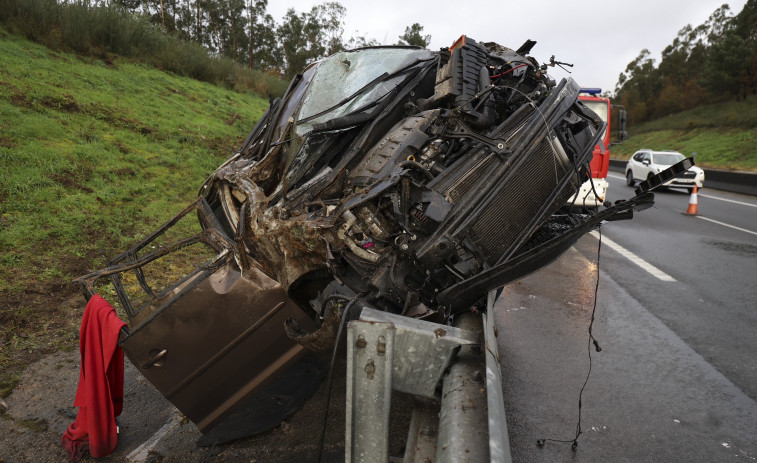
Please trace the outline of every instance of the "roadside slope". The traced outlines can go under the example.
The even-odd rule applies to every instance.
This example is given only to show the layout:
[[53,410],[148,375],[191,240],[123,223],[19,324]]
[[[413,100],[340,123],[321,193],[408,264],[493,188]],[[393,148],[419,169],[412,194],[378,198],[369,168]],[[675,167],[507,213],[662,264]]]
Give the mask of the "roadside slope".
[[751,95],[746,100],[699,107],[640,125],[629,127],[630,137],[625,143],[612,147],[613,158],[627,159],[637,150],[643,148],[676,150],[687,156],[697,153],[697,166],[729,170],[757,171],[757,151],[754,146],[757,141],[757,95]]
[[46,353],[76,347],[83,301],[71,279],[100,267],[109,259],[171,217],[196,197],[197,190],[205,177],[235,151],[269,104],[265,99],[249,94],[235,93],[213,85],[169,74],[116,56],[102,61],[57,52],[0,31],[0,179],[0,398],[8,395],[24,365]]

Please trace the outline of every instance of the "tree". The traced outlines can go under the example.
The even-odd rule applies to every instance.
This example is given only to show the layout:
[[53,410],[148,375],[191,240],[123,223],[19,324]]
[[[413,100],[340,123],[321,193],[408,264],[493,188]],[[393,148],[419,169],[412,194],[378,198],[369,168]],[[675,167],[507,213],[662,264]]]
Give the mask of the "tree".
[[308,64],[327,55],[345,49],[341,40],[343,17],[346,10],[338,3],[332,2],[313,7],[310,12],[298,14],[293,9],[289,9],[281,24],[277,27],[277,33],[284,57],[286,68],[286,76],[291,78]]
[[246,54],[248,39],[246,34],[247,16],[245,11],[246,7],[244,0],[215,0],[207,2],[206,9],[208,16],[208,25],[210,33],[207,37],[207,45],[219,54],[242,62]]
[[251,69],[255,69],[267,71],[271,71],[282,68],[283,54],[277,42],[276,29],[276,25],[271,15],[266,12],[268,0],[249,0],[248,7],[248,24],[249,30],[247,63]]
[[276,31],[281,45],[283,55],[285,62],[285,75],[291,78],[305,66],[311,53],[307,48],[307,39],[305,36],[305,26],[306,20],[304,16],[298,15],[294,9],[289,9]]
[[325,39],[326,47],[325,55],[329,55],[345,49],[342,38],[343,34],[343,22],[346,10],[339,2],[329,2],[321,5],[317,5],[311,12],[312,20],[319,25],[320,29],[319,35]]
[[654,102],[659,90],[659,74],[654,66],[654,60],[650,56],[649,49],[643,49],[637,57],[627,65],[625,72],[621,74],[615,93],[617,99],[627,108],[629,116],[629,122],[635,124],[649,120],[649,116],[654,113]]
[[647,50],[643,50],[619,77],[615,90],[615,98],[627,106],[631,118],[636,122],[641,122],[707,103],[735,99],[743,99],[757,91],[757,0],[748,0],[741,12],[733,16],[727,4],[718,7],[704,23],[696,27],[688,25],[681,29],[671,44],[663,50],[661,63],[656,67]]
[[410,26],[406,27],[405,32],[402,36],[399,36],[398,45],[413,46],[418,46],[423,48],[427,47],[431,39],[431,35],[422,36],[423,27],[419,23],[415,23]]
[[379,44],[377,40],[363,36],[357,35],[359,36],[352,36],[345,44],[346,49],[355,49],[359,48],[368,47],[378,46]]

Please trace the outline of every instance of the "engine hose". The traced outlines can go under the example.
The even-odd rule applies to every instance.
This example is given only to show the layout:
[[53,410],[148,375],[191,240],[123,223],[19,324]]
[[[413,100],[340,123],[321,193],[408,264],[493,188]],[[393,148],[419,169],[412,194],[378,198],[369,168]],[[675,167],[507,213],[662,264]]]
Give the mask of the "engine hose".
[[337,235],[350,249],[354,253],[359,257],[374,263],[378,261],[381,255],[369,251],[360,247],[353,239],[348,238],[346,234],[355,222],[357,218],[351,211],[347,210],[342,214],[345,219],[345,223],[341,226],[337,232]]

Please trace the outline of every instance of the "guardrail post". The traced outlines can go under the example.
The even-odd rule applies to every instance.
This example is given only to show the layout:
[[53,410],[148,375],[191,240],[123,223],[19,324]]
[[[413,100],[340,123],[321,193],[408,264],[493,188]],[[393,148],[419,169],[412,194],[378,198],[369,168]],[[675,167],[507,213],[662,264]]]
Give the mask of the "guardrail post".
[[388,461],[388,435],[392,380],[392,364],[395,327],[390,323],[353,321],[348,325],[347,353],[347,385],[345,455],[346,462],[384,463]]

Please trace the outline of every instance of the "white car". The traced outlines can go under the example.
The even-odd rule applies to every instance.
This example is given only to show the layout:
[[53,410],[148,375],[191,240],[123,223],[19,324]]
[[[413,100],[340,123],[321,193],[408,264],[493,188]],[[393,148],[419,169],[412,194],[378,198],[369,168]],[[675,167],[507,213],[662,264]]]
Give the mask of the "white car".
[[[635,182],[647,180],[648,178],[685,159],[684,155],[675,151],[656,151],[648,149],[643,149],[636,152],[629,160],[625,170],[626,180],[627,186],[634,186]],[[696,166],[692,166],[689,170],[682,175],[669,181],[664,183],[663,186],[670,187],[679,187],[686,188],[691,192],[695,185],[699,188],[703,187],[705,174],[703,170]]]

